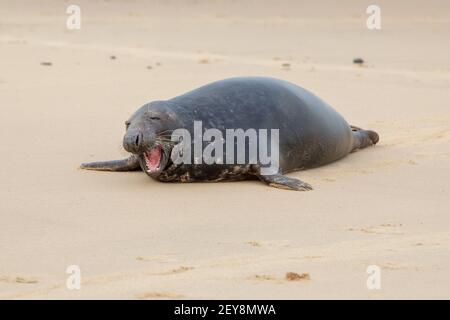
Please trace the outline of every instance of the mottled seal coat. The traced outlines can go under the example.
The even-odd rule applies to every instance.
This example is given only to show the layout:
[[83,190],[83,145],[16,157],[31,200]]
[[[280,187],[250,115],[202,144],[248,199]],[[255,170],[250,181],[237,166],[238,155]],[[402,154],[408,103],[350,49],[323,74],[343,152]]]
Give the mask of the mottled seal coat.
[[[140,168],[150,176],[160,181],[189,182],[204,181],[241,180],[258,178],[272,186],[294,190],[311,190],[311,186],[303,181],[282,175],[285,173],[324,165],[342,158],[351,152],[376,144],[379,138],[376,132],[351,126],[334,109],[310,92],[294,84],[278,79],[262,77],[237,77],[214,82],[169,100],[151,102],[138,109],[126,123],[126,131],[122,145],[131,155],[128,159],[82,164],[80,168],[105,171],[127,171],[136,170]],[[279,171],[269,175],[261,174],[261,164],[174,164],[171,159],[171,152],[175,144],[169,140],[174,129],[185,128],[193,134],[193,121],[202,121],[203,129],[216,128],[220,130],[231,129],[279,129]]]

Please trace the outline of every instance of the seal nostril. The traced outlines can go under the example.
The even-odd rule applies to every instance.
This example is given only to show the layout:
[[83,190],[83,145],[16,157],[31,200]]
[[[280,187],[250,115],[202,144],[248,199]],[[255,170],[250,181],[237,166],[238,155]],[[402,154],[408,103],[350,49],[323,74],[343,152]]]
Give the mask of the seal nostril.
[[140,143],[140,134],[137,134],[135,138],[135,146],[138,147],[139,147]]

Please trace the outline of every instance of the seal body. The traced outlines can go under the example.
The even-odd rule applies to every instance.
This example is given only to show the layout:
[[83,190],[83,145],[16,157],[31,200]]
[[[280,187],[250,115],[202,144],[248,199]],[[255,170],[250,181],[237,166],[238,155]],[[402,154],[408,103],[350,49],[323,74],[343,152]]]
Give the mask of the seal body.
[[[130,118],[129,123],[137,126],[136,132],[143,137],[139,140],[151,140],[145,145],[136,147],[136,133],[124,137],[124,147],[135,155],[143,170],[160,181],[177,181],[181,182],[235,180],[258,178],[276,187],[298,190],[307,190],[312,187],[302,181],[284,176],[285,173],[320,166],[338,160],[353,151],[378,143],[378,136],[375,132],[350,126],[342,116],[326,103],[312,93],[294,84],[278,79],[262,77],[239,77],[217,81],[166,101],[151,102],[143,106]],[[177,128],[183,128],[195,136],[194,121],[202,123],[203,130],[214,128],[224,132],[228,129],[268,129],[279,129],[279,171],[270,175],[261,175],[261,163],[221,164],[207,164],[203,163],[177,164],[167,159],[156,174],[148,170],[149,159],[139,155],[157,142],[158,132],[172,132]],[[158,124],[154,124],[157,128],[147,134],[141,123],[152,115],[157,115]],[[97,167],[85,165],[86,169],[100,169],[100,162]],[[167,143],[168,134],[164,138]],[[131,142],[132,148],[126,141]]]
[[194,120],[201,121],[204,128],[218,128],[222,130],[229,128],[241,128],[245,130],[254,128],[279,129],[280,165],[282,171],[286,172],[323,165],[332,162],[345,156],[351,151],[353,146],[352,131],[345,119],[323,101],[310,92],[300,87],[285,81],[276,79],[251,77],[253,78],[234,78],[215,82],[172,99],[168,101],[177,114],[182,114],[183,125],[191,131]]

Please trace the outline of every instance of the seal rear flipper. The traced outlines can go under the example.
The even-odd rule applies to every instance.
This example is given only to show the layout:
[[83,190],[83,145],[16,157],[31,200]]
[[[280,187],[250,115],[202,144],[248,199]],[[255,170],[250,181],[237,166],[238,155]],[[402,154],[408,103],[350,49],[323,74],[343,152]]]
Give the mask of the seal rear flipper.
[[85,170],[108,171],[114,171],[119,172],[140,170],[139,158],[135,155],[131,155],[130,157],[125,159],[119,160],[103,161],[97,162],[85,163],[81,164],[80,168]]
[[259,179],[273,187],[290,190],[301,191],[308,191],[313,189],[311,185],[298,179],[293,178],[285,176],[281,174],[276,174],[274,175],[258,175]]
[[361,149],[377,144],[379,140],[379,135],[375,131],[369,130],[365,130],[355,126],[350,126],[351,130],[352,130],[353,140],[353,146],[351,152],[354,152],[360,149]]

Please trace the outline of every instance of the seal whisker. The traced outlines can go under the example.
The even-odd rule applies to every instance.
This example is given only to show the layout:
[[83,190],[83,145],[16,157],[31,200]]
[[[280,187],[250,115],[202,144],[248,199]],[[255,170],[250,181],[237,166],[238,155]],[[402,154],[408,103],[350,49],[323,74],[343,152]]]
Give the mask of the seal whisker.
[[168,140],[154,139],[158,142],[161,142],[162,143],[171,145],[176,143],[173,141]]
[[174,135],[173,133],[158,133],[155,135],[160,136],[174,136],[172,135],[177,136],[181,136],[177,134]]
[[175,130],[169,129],[165,129],[167,130],[163,130],[157,133],[158,134],[160,134],[168,132],[172,132]]
[[[171,141],[170,137],[160,136],[156,136],[155,139],[164,139],[170,141]],[[177,136],[175,137],[180,137],[178,136]]]
[[180,137],[183,137],[181,136],[156,136],[155,138],[165,139],[171,141],[172,141],[172,138],[177,138],[179,140]]
[[167,136],[156,136],[156,138],[159,138],[171,140],[171,138],[179,138],[182,136],[169,136],[171,137]]

